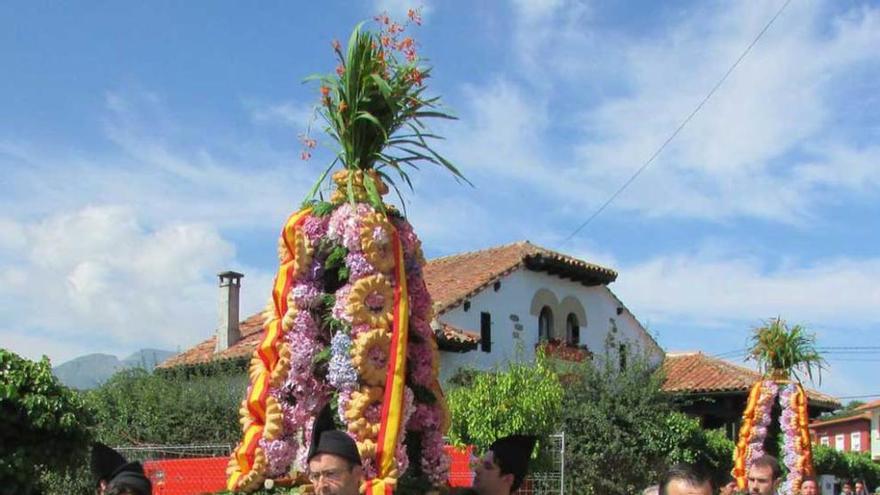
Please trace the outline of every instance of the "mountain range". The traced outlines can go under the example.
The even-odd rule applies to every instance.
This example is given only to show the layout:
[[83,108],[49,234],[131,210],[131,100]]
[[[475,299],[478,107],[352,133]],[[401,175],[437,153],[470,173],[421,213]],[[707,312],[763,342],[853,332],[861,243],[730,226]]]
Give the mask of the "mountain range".
[[54,367],[53,372],[58,379],[66,386],[77,389],[91,389],[99,386],[120,370],[132,368],[143,368],[150,371],[176,352],[154,349],[142,349],[121,360],[117,356],[97,353],[81,356]]

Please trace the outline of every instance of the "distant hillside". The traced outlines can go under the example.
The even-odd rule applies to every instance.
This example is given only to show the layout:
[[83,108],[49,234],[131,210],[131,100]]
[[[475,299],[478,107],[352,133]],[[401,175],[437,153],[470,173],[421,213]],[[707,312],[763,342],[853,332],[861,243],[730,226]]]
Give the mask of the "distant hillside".
[[103,383],[119,370],[138,367],[151,370],[159,363],[171,356],[176,352],[152,349],[143,349],[120,361],[116,356],[104,354],[91,354],[75,358],[53,368],[54,373],[62,383],[70,387],[78,389],[89,389],[97,387]]

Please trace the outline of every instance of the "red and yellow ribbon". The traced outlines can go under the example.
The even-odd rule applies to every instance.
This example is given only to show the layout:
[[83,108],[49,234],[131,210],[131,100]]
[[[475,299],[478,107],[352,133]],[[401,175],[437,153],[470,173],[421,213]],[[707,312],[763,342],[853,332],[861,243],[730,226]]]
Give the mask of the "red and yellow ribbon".
[[[270,383],[270,377],[279,359],[279,347],[284,331],[281,321],[288,309],[287,299],[296,275],[296,253],[293,248],[295,236],[311,210],[306,208],[290,216],[281,234],[283,241],[290,253],[290,258],[279,266],[273,289],[274,315],[266,324],[263,337],[255,352],[263,364],[263,368],[251,383],[251,389],[246,399],[247,412],[249,417],[242,441],[231,455],[235,462],[231,464],[227,486],[230,491],[241,490],[243,481],[247,478],[252,481],[254,477],[249,475],[254,467],[258,443],[263,436],[266,419],[267,401]],[[263,473],[256,473],[261,479]]]
[[763,380],[758,380],[752,387],[749,394],[746,407],[742,417],[742,423],[739,433],[739,437],[734,454],[734,466],[731,474],[736,479],[739,489],[744,490],[746,487],[746,460],[748,456],[748,448],[751,440],[753,428],[759,400],[763,387]]
[[396,230],[392,238],[395,263],[394,307],[392,333],[386,377],[380,427],[377,441],[376,458],[377,476],[365,482],[366,495],[388,495],[393,493],[398,475],[395,457],[396,450],[403,428],[402,424],[406,365],[406,351],[408,339],[409,316],[407,282],[402,245]]

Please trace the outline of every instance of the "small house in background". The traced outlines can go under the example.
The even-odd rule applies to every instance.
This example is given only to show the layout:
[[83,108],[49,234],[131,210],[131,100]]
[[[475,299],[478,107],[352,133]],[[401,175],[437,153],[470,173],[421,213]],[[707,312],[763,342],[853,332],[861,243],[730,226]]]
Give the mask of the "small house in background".
[[[741,418],[752,385],[761,378],[761,374],[754,370],[698,352],[671,352],[667,354],[662,368],[665,375],[664,390],[675,397],[680,410],[692,416],[700,418],[702,427],[712,429],[723,428],[731,440],[736,438]],[[807,390],[810,417],[814,418],[823,413],[838,409],[841,405],[835,398],[813,390]]]
[[[608,287],[618,276],[613,270],[522,241],[506,245],[434,259],[424,267],[425,282],[434,301],[435,317],[432,323],[441,353],[441,380],[447,381],[462,367],[487,370],[514,359],[533,360],[538,347],[543,346],[547,354],[556,359],[575,361],[607,357],[623,367],[634,353],[644,354],[657,366],[663,359],[663,351],[635,317]],[[224,360],[239,360],[244,367],[262,337],[262,317],[259,313],[238,321],[238,301],[242,275],[234,272],[220,273],[220,323],[214,335],[197,345],[165,361],[160,367],[188,366]]]
[[874,461],[880,461],[880,399],[855,408],[847,415],[825,419],[821,419],[811,422],[810,429],[813,443],[828,446],[843,452],[854,452],[869,453]]

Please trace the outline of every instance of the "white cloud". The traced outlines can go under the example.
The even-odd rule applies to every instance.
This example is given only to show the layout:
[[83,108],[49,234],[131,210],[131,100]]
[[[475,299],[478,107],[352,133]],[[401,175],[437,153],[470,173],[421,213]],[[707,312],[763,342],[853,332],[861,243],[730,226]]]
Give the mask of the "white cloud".
[[[262,307],[272,275],[237,265],[234,247],[212,227],[201,224],[175,224],[153,230],[143,226],[133,208],[120,206],[92,206],[25,224],[5,219],[4,224],[17,224],[18,230],[24,232],[25,242],[0,257],[0,296],[4,301],[1,333],[22,336],[9,342],[13,350],[32,356],[47,353],[58,363],[86,349],[104,349],[122,355],[142,347],[174,349],[191,345],[211,334],[216,322],[217,294],[215,274],[229,268],[245,269],[247,280],[243,315]],[[68,349],[58,343],[74,342]]]
[[663,323],[687,322],[713,326],[744,322],[756,323],[779,314],[791,321],[814,325],[842,325],[865,326],[880,323],[876,308],[880,306],[880,290],[876,283],[880,273],[880,258],[855,259],[851,258],[822,259],[802,264],[788,262],[769,268],[758,259],[732,253],[711,253],[694,252],[655,257],[643,262],[621,267],[615,289],[641,318]]
[[[93,206],[70,212],[58,214],[34,223],[18,225],[25,233],[26,242],[0,259],[4,275],[0,292],[7,303],[3,320],[3,333],[16,334],[23,343],[30,333],[43,333],[46,340],[81,342],[72,349],[82,349],[87,342],[93,349],[118,349],[129,352],[141,347],[175,348],[179,344],[190,344],[207,333],[216,319],[216,289],[208,275],[234,264],[234,248],[211,227],[194,224],[177,224],[154,230],[144,229],[131,208],[115,206]],[[60,349],[53,351],[60,352],[62,360],[70,355]]]
[[[635,36],[599,25],[590,5],[582,2],[553,1],[544,3],[516,2],[516,29],[513,35],[526,84],[501,76],[483,87],[466,87],[469,118],[474,122],[452,150],[471,169],[487,168],[505,177],[536,184],[578,209],[594,209],[644,163],[712,87],[778,7],[764,2],[721,4],[717,7],[699,6],[674,21],[669,28]],[[840,127],[859,123],[848,123],[839,88],[867,67],[880,68],[880,9],[856,8],[831,18],[828,3],[792,4],[704,108],[640,178],[612,205],[650,217],[672,216],[722,220],[737,216],[797,223],[813,217],[818,206],[853,192],[877,192],[880,176],[874,148],[865,147]]]
[[254,122],[260,124],[279,124],[305,131],[310,125],[314,128],[314,122],[318,122],[315,105],[292,101],[283,101],[278,103],[260,105],[251,103],[246,105],[249,109],[251,113],[251,117]]
[[289,149],[276,149],[265,143],[227,136],[221,139],[198,133],[168,120],[168,113],[155,96],[139,94],[130,95],[110,94],[108,98],[105,131],[114,146],[100,154],[17,142],[0,142],[0,168],[5,170],[5,179],[16,185],[14,191],[0,199],[0,205],[21,215],[51,215],[58,211],[76,210],[92,204],[124,204],[136,209],[139,219],[151,225],[161,225],[171,220],[186,222],[207,223],[219,228],[246,226],[252,228],[276,228],[291,210],[297,207],[317,174],[318,165],[299,161],[296,145]]

